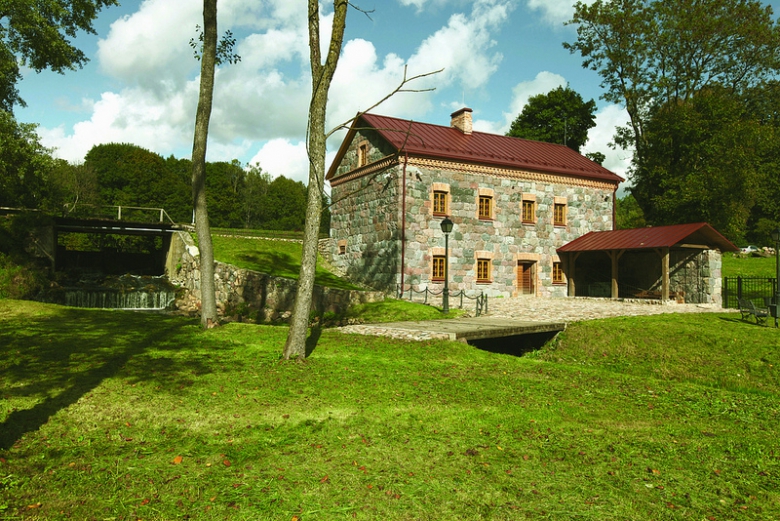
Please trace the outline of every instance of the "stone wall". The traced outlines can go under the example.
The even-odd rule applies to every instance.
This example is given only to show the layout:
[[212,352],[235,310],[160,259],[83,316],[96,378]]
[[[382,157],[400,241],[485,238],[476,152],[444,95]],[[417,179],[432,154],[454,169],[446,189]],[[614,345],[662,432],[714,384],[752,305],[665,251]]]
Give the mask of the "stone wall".
[[[290,279],[272,276],[258,272],[239,268],[225,263],[215,262],[215,278],[217,305],[219,314],[239,314],[267,322],[288,319],[291,313],[297,289],[297,281]],[[190,235],[185,232],[179,232],[173,237],[167,263],[168,276],[171,281],[185,291],[177,298],[176,305],[179,310],[194,313],[200,309],[200,277],[199,252]],[[315,286],[313,298],[313,309],[320,314],[328,312],[342,313],[354,305],[384,300],[384,294],[375,292],[341,290],[319,286]]]

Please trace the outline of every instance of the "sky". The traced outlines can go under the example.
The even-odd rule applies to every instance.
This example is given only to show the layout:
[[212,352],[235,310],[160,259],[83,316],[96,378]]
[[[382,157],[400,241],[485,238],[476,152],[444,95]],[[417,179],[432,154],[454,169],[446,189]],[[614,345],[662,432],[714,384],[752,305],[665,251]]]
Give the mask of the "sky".
[[[570,54],[561,44],[576,41],[575,28],[564,24],[573,14],[571,0],[352,0],[369,15],[350,9],[342,53],[330,92],[328,108],[328,128],[336,128],[398,87],[406,69],[408,77],[444,69],[407,87],[430,92],[399,93],[380,106],[373,113],[449,126],[451,113],[463,107],[473,108],[474,130],[504,134],[530,97],[566,85],[597,104],[596,125],[582,153],[599,151],[607,156],[604,166],[625,178],[631,152],[609,147],[615,127],[628,122],[624,108],[603,101],[599,75],[583,68],[581,56]],[[94,24],[98,35],[81,34],[73,41],[91,60],[83,69],[61,74],[26,70],[18,90],[29,106],[15,110],[18,121],[36,123],[43,145],[54,149],[54,155],[78,164],[93,146],[102,143],[132,143],[168,157],[190,158],[199,85],[199,65],[189,44],[202,20],[201,0],[122,0],[122,6],[103,10]],[[305,0],[219,0],[219,33],[229,30],[235,35],[241,63],[221,66],[217,72],[207,160],[258,164],[267,173],[307,182],[305,143],[307,112],[311,88]],[[332,2],[322,2],[324,38],[327,42],[332,14]],[[328,141],[328,167],[344,136],[343,130]],[[777,14],[780,0],[767,2]]]

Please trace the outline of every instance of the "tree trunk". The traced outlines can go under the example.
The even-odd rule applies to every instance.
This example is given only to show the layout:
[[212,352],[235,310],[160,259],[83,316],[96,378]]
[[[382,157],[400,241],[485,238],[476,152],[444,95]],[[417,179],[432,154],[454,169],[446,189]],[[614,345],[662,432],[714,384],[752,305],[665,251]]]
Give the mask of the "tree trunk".
[[206,167],[206,153],[209,124],[212,107],[217,43],[217,0],[203,0],[204,31],[203,50],[201,60],[200,92],[196,116],[192,158],[192,177],[193,205],[195,212],[195,223],[200,254],[201,316],[201,324],[204,328],[213,327],[217,322],[213,248],[208,216],[205,185]]
[[283,353],[285,359],[297,358],[303,360],[306,356],[306,338],[312,303],[318,248],[318,239],[322,208],[322,194],[324,187],[326,144],[325,126],[328,92],[340,55],[344,34],[348,4],[348,0],[334,0],[334,14],[331,39],[326,60],[322,65],[320,49],[319,8],[318,0],[309,0],[308,22],[309,30],[310,59],[312,75],[312,92],[309,112],[308,133],[307,139],[309,163],[309,178],[303,250],[296,297],[292,314],[291,325]]

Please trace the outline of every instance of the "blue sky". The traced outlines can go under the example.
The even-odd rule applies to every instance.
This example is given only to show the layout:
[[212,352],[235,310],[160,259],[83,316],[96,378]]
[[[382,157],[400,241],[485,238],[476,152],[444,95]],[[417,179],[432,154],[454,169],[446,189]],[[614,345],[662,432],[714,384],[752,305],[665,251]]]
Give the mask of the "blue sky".
[[[377,109],[375,113],[447,125],[450,113],[465,105],[473,109],[475,130],[504,133],[530,96],[567,84],[586,98],[598,101],[597,125],[584,151],[601,151],[607,155],[606,167],[625,177],[630,152],[608,148],[615,126],[626,122],[624,109],[601,101],[598,75],[581,67],[581,59],[565,50],[561,43],[575,41],[575,29],[564,25],[573,11],[569,0],[358,0],[352,3],[372,12],[369,18],[354,10],[349,13],[344,47],[329,99],[329,126],[336,126],[377,101],[399,84],[406,64],[409,76],[444,68],[443,72],[411,86],[436,89],[432,92],[399,94]],[[43,144],[56,150],[54,155],[78,163],[95,143],[130,142],[167,156],[190,157],[198,88],[199,63],[193,58],[189,42],[202,18],[200,0],[124,0],[121,7],[103,10],[96,24],[97,36],[81,35],[75,42],[92,60],[84,69],[64,74],[26,72],[19,91],[29,105],[15,114],[20,121],[38,123]],[[308,173],[304,142],[310,87],[305,0],[219,0],[219,31],[232,30],[242,62],[218,70],[207,160],[258,163],[268,173],[305,181]],[[329,159],[334,155],[344,134],[339,132],[329,143]],[[330,26],[329,2],[323,2],[323,28]],[[777,12],[780,0],[767,3]]]

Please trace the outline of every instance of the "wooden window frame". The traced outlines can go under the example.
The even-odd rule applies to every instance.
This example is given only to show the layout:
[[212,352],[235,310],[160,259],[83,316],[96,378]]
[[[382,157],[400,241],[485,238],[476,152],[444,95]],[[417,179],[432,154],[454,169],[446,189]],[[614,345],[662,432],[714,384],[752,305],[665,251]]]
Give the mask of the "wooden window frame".
[[338,244],[338,254],[340,255],[344,255],[346,254],[346,250],[347,244],[346,240],[340,240]]
[[477,258],[476,263],[476,283],[492,283],[492,259],[486,258]]
[[493,196],[488,194],[480,194],[478,197],[478,218],[481,220],[493,220],[493,204],[494,206]]
[[559,227],[565,227],[567,224],[567,203],[555,202],[553,208],[553,222],[554,226]]
[[[523,199],[521,203],[521,219],[524,224],[536,224],[536,201],[529,199]],[[531,209],[527,213],[527,208]]]
[[563,270],[563,263],[559,261],[553,261],[552,267],[551,278],[553,285],[565,285],[566,281],[565,274]]
[[[433,215],[438,216],[447,216],[449,211],[448,198],[448,192],[443,190],[433,190]],[[440,203],[443,208],[438,207]]]
[[443,255],[434,255],[432,259],[432,266],[431,279],[432,281],[441,282],[445,281],[446,271],[446,257]]

